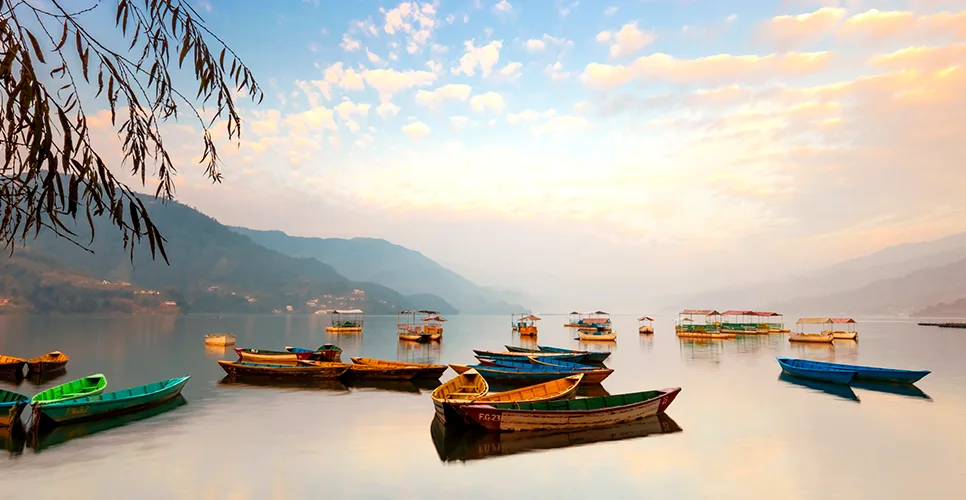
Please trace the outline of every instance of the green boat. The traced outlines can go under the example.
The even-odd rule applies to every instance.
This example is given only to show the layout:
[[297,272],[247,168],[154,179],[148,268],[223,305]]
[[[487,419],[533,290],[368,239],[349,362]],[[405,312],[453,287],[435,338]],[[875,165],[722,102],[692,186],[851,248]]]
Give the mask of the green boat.
[[185,376],[102,394],[43,405],[39,409],[42,415],[57,423],[72,422],[100,418],[137,410],[160,404],[178,396],[190,377]]
[[102,374],[96,374],[68,382],[48,389],[34,396],[30,401],[31,405],[37,406],[58,403],[84,397],[94,396],[103,392],[107,385],[106,377]]

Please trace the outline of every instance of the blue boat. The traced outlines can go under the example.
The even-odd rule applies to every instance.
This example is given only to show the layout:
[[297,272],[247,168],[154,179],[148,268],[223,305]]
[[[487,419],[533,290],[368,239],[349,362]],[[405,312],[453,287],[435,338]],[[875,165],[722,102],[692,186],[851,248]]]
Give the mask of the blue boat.
[[611,353],[604,351],[577,351],[561,348],[537,345],[538,349],[543,352],[556,353],[583,353],[584,357],[583,361],[593,363],[601,363],[609,357]]
[[[491,359],[501,359],[510,361],[517,360],[526,360],[533,353],[519,352],[497,352],[482,350],[474,350],[474,353],[479,357]],[[565,361],[579,363],[584,360],[586,354],[580,353],[571,354],[569,353],[547,353],[545,357],[552,357],[561,361]]]
[[543,358],[536,356],[520,360],[498,360],[477,356],[478,359],[485,365],[491,364],[510,367],[519,367],[517,366],[527,367],[535,365],[541,365],[555,367],[561,370],[572,371],[576,372],[601,369],[598,367],[562,361],[551,358]]
[[813,361],[810,363],[822,365],[831,369],[852,371],[856,372],[855,380],[863,380],[907,384],[912,384],[926,376],[931,372],[927,370],[911,370],[871,367],[854,365]]
[[806,360],[780,357],[776,357],[783,371],[789,375],[840,384],[849,384],[856,375],[856,371],[839,369],[830,367],[823,363]]
[[516,363],[512,366],[500,365],[491,366],[485,365],[472,365],[468,367],[475,369],[489,382],[497,383],[501,382],[508,383],[537,383],[549,381],[577,374],[584,374],[582,384],[598,384],[608,377],[614,370],[605,368],[572,370],[549,365],[535,364],[524,364]]
[[0,427],[11,427],[18,423],[22,412],[29,402],[29,397],[17,393],[0,389]]

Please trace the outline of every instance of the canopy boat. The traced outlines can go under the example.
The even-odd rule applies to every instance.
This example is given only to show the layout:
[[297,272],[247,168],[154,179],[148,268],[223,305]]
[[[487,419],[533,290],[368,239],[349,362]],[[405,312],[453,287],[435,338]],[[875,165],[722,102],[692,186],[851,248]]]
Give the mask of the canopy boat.
[[[854,380],[864,380],[908,384],[914,383],[931,373],[929,370],[911,370],[873,367],[815,361],[808,361],[809,364],[818,367],[822,367],[833,370],[851,371],[856,373]],[[780,362],[790,358],[778,358]]]
[[331,322],[330,326],[326,327],[326,332],[331,333],[361,333],[363,329],[365,314],[361,309],[341,310],[338,309],[331,312]]
[[[611,353],[607,351],[593,351],[573,350],[561,348],[537,345],[537,349],[542,353],[560,353],[583,354],[584,358],[581,362],[596,363],[601,363],[609,357]],[[581,361],[573,361],[577,363]]]
[[617,337],[616,332],[609,330],[598,329],[596,330],[590,330],[583,328],[579,328],[577,334],[580,341],[615,341]]
[[612,325],[609,313],[598,310],[598,311],[581,314],[578,323],[578,331],[589,331],[610,332],[612,329]]
[[[797,321],[798,329],[798,333],[792,333],[789,337],[789,342],[829,343],[835,339],[831,332],[831,328],[832,322],[831,318],[801,318]],[[805,325],[820,325],[824,328],[821,333],[805,333]]]
[[214,333],[205,335],[205,344],[209,346],[223,346],[234,345],[236,340],[236,336],[230,333]]
[[30,400],[27,396],[17,393],[0,389],[0,427],[10,427],[18,423],[21,414],[23,410],[28,404]]
[[831,324],[832,325],[831,332],[834,340],[857,340],[856,321],[851,318],[830,318]]
[[415,377],[420,370],[418,367],[407,366],[395,367],[375,365],[359,364],[352,363],[350,369],[345,373],[349,377],[361,379],[380,380],[410,380]]
[[26,363],[25,359],[2,355],[0,355],[0,376],[10,376],[21,377],[23,374],[23,369]]
[[[468,366],[485,377],[488,381],[511,385],[542,382],[577,374],[581,373],[585,375],[582,384],[599,384],[612,373],[613,369],[588,367],[580,369],[574,369],[545,364],[535,363],[508,362],[504,365],[497,362],[490,366],[481,364]],[[450,365],[458,374],[462,368],[458,365]]]
[[469,418],[490,432],[553,430],[561,430],[600,427],[634,421],[664,412],[680,392],[680,388],[665,389],[614,395],[603,397],[532,403],[505,403],[471,404],[462,407],[461,411]]
[[180,395],[182,389],[191,376],[186,376],[101,394],[42,405],[39,410],[40,414],[57,423],[64,423],[85,420],[91,420],[138,410],[162,403]]
[[277,378],[283,379],[296,378],[310,379],[329,378],[338,378],[346,372],[351,365],[342,363],[326,363],[307,361],[302,361],[294,365],[287,365],[218,360],[218,363],[229,376]]
[[306,355],[306,357],[301,359],[331,362],[341,362],[341,356],[342,350],[341,348],[330,343],[326,343],[315,350],[289,346],[284,346],[287,352],[302,355]]
[[30,401],[31,405],[38,406],[57,403],[74,399],[98,395],[104,391],[107,385],[107,378],[102,374],[96,374],[71,381],[48,389],[34,396]]
[[[767,328],[767,333],[788,333],[791,331],[785,328],[782,314],[775,312],[754,312],[760,318],[769,318],[763,322],[759,322],[759,328]],[[773,318],[778,318],[776,323]]]
[[511,315],[511,320],[513,331],[517,331],[522,336],[537,336],[537,328],[535,322],[542,319],[532,314],[524,315],[520,315],[520,318],[516,318],[517,314]]
[[[498,352],[482,350],[473,350],[477,356],[492,359],[525,360],[534,354],[527,352]],[[579,363],[585,360],[586,356],[583,352],[547,352],[539,354],[542,357],[552,357],[563,361],[567,361]]]
[[488,383],[477,371],[470,369],[461,372],[455,377],[436,388],[431,394],[434,404],[435,413],[440,420],[445,423],[457,423],[462,421],[462,417],[453,405],[467,404],[480,397],[486,395],[489,389]]
[[69,360],[68,356],[59,351],[53,351],[49,353],[26,361],[28,372],[41,373],[58,371],[64,369]]
[[653,323],[653,318],[647,316],[643,316],[638,318],[639,326],[638,330],[640,334],[654,334]]
[[240,361],[244,361],[258,363],[296,363],[302,359],[306,359],[310,356],[311,352],[293,353],[294,352],[244,348],[239,348],[235,347],[234,350],[237,354]]
[[411,363],[383,360],[360,357],[350,357],[351,361],[355,364],[376,366],[390,368],[417,368],[414,378],[421,379],[438,379],[447,368],[447,365],[438,365]]
[[563,326],[570,328],[571,327],[575,328],[580,326],[580,321],[582,318],[582,314],[576,311],[572,311],[574,312],[569,313],[568,321]]
[[[705,310],[686,309],[679,313],[679,317],[674,329],[678,338],[713,339],[726,339],[735,338],[737,334],[733,332],[728,332],[722,331],[721,318],[721,313],[715,310],[703,309]],[[696,323],[695,318],[701,319],[702,323]]]
[[397,330],[399,339],[404,340],[422,342],[436,341],[441,340],[443,333],[443,328],[442,323],[447,321],[439,316],[439,312],[428,310],[404,310],[397,313]]
[[856,371],[851,369],[841,369],[830,366],[825,363],[792,358],[778,357],[776,359],[785,373],[794,376],[827,382],[842,384],[849,384],[856,375]]

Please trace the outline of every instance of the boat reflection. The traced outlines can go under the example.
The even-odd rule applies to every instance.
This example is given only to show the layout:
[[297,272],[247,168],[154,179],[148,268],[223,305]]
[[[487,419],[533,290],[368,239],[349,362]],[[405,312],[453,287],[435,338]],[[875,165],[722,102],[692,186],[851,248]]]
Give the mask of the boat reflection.
[[877,392],[882,392],[912,398],[922,399],[932,401],[930,396],[914,385],[908,384],[897,384],[864,380],[853,380],[850,385],[855,388]]
[[424,364],[440,364],[441,352],[441,342],[420,342],[404,340],[400,339],[397,344],[397,361]]
[[231,348],[235,346],[231,346],[207,345],[204,346],[204,351],[206,358],[213,359],[222,359],[227,353],[232,352]]
[[266,387],[287,388],[299,390],[318,390],[338,392],[349,392],[349,388],[343,382],[338,379],[295,379],[291,380],[283,379],[275,379],[258,377],[236,376],[234,377],[226,376],[218,382],[218,385],[244,387]]
[[653,348],[653,342],[654,334],[639,334],[639,342],[641,347],[650,352]]
[[506,433],[489,433],[477,427],[448,427],[434,416],[431,426],[431,436],[441,462],[476,460],[523,453],[585,445],[601,442],[615,441],[638,438],[653,435],[673,433],[683,431],[671,418],[664,414],[660,414],[635,421],[612,426],[563,432],[545,431],[512,432]]
[[18,421],[9,427],[0,427],[0,449],[6,451],[10,456],[21,455],[25,447],[26,439],[26,433],[22,424]]
[[40,373],[32,372],[26,376],[26,380],[37,386],[43,385],[49,382],[64,377],[67,373],[67,369],[65,368],[51,372]]
[[795,357],[815,360],[832,362],[835,358],[835,347],[830,343],[791,342],[789,342],[791,350],[795,353]]
[[53,446],[62,444],[70,440],[87,436],[156,416],[188,403],[180,393],[178,396],[155,406],[132,412],[108,418],[63,425],[41,425],[40,429],[32,430],[27,437],[27,445],[38,452]]
[[702,339],[678,338],[680,352],[682,359],[692,362],[698,361],[703,362],[710,362],[714,364],[719,364],[725,348],[725,343],[720,339]]
[[612,352],[617,345],[617,341],[581,341],[578,342],[578,350],[581,350],[593,352]]
[[836,384],[795,377],[781,372],[778,378],[783,382],[821,392],[844,399],[860,403],[860,399],[848,385]]
[[421,393],[420,388],[411,381],[405,380],[376,380],[354,379],[348,382],[348,386],[350,390],[362,390],[366,391],[371,390],[395,392],[408,393],[416,395]]
[[335,334],[326,333],[327,337],[326,343],[331,343],[343,349],[343,352],[361,352],[362,344],[362,334],[361,333],[343,334],[345,333]]
[[576,396],[581,397],[599,397],[610,396],[610,393],[600,384],[579,384]]
[[525,335],[523,336],[516,334],[514,336],[518,342],[518,346],[529,349],[536,350],[538,345],[536,336]]
[[25,378],[22,372],[18,374],[0,374],[0,382],[13,387],[17,387],[23,384]]

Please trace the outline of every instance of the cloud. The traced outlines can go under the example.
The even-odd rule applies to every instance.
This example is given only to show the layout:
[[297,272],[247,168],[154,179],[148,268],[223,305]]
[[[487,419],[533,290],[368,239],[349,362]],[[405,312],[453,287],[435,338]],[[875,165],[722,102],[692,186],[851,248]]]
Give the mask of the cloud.
[[524,42],[525,49],[530,52],[541,52],[547,49],[548,46],[569,47],[573,46],[573,42],[565,38],[560,38],[554,37],[548,34],[544,34],[540,39],[529,39]]
[[545,68],[544,72],[550,76],[551,80],[561,80],[569,78],[571,75],[571,73],[562,71],[562,64],[559,60],[553,64],[549,65]]
[[337,62],[324,70],[323,75],[326,83],[333,85],[346,90],[359,91],[364,90],[365,86],[363,82],[363,75],[358,73],[352,68],[344,68],[342,62]]
[[596,37],[597,42],[606,43],[613,42],[610,48],[610,55],[613,59],[632,55],[654,42],[656,35],[652,32],[638,30],[636,22],[631,22],[623,26],[619,31],[613,32],[606,31],[599,33]]
[[351,102],[347,97],[342,102],[335,106],[334,110],[345,123],[348,128],[353,132],[357,132],[361,129],[359,125],[353,118],[358,117],[363,118],[367,116],[371,106],[370,104],[358,104]]
[[367,58],[368,58],[370,62],[374,64],[381,65],[385,64],[385,61],[384,61],[376,54],[366,49]]
[[361,48],[361,44],[358,40],[354,40],[347,34],[343,34],[343,40],[339,47],[341,47],[348,52],[353,52],[358,50]]
[[430,128],[423,122],[418,121],[409,124],[402,127],[401,130],[412,139],[416,140],[420,139],[424,137],[430,133]]
[[479,113],[485,113],[489,112],[494,114],[498,114],[502,113],[504,106],[503,97],[498,93],[490,91],[479,95],[473,96],[470,100],[470,108]]
[[515,81],[520,78],[522,74],[521,71],[524,64],[517,62],[512,62],[501,68],[499,72],[499,76],[503,79],[509,81]]
[[765,56],[746,55],[738,56],[722,54],[692,59],[677,59],[667,54],[659,53],[641,57],[626,66],[591,63],[586,66],[580,79],[588,86],[603,90],[621,86],[633,80],[646,81],[664,81],[674,83],[702,83],[726,81],[760,81],[776,77],[800,76],[814,73],[826,68],[832,56],[831,52],[801,53],[772,54]]
[[436,25],[435,17],[436,13],[435,7],[431,4],[421,4],[415,2],[402,2],[396,7],[385,12],[385,22],[383,29],[388,35],[395,35],[400,34],[404,35],[404,43],[408,53],[413,54],[421,51],[427,44]]
[[416,87],[428,86],[435,82],[438,77],[434,72],[411,70],[399,71],[392,69],[377,69],[375,70],[366,70],[361,74],[366,83],[377,90],[383,99],[389,99],[394,95],[406,90]]
[[452,100],[467,101],[473,89],[468,85],[464,84],[448,84],[438,88],[434,91],[418,90],[415,98],[417,103],[421,105],[433,108],[438,106],[446,100]]
[[784,15],[775,17],[768,21],[760,28],[761,36],[768,42],[780,50],[786,50],[798,48],[817,43],[841,23],[846,14],[846,10],[841,8],[824,7],[816,11],[809,13],[797,15]]
[[389,101],[383,101],[377,108],[377,112],[382,118],[386,119],[397,114],[400,110],[400,108]]
[[525,47],[528,51],[533,52],[537,52],[545,50],[546,46],[545,41],[538,39],[530,39],[525,42]]
[[455,116],[448,118],[453,128],[458,130],[466,126],[469,122],[469,118],[462,116]]
[[873,57],[869,62],[869,66],[876,68],[883,68],[895,70],[936,71],[954,68],[966,68],[966,44],[955,44],[946,46],[922,47],[910,47],[887,54],[883,54]]
[[604,15],[607,16],[612,16],[618,12],[619,8],[616,6],[610,6],[604,10]]
[[513,12],[513,6],[506,0],[502,0],[493,6],[494,12],[505,14]]
[[507,113],[507,123],[514,124],[522,122],[529,122],[554,117],[558,113],[552,108],[544,112],[539,112],[528,109],[518,113]]
[[473,40],[465,41],[465,53],[461,58],[458,66],[451,71],[456,75],[463,74],[473,77],[478,67],[483,77],[487,77],[499,60],[499,54],[502,47],[502,41],[493,41],[481,47],[476,47]]
[[919,16],[910,11],[882,11],[873,9],[851,16],[840,28],[838,35],[847,41],[866,40],[881,42],[898,39],[925,42],[945,41],[949,39],[960,40],[966,39],[966,10],[958,13],[944,12]]

